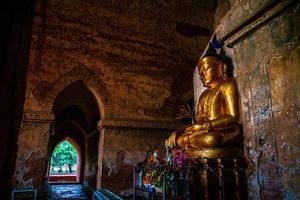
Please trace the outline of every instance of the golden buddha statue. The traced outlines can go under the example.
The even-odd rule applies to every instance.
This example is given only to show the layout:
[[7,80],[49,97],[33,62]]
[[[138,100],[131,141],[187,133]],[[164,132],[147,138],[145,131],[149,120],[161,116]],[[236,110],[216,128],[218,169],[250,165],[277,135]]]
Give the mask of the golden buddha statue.
[[208,56],[199,60],[197,67],[199,71],[201,81],[207,89],[201,94],[198,103],[198,108],[195,117],[195,125],[173,132],[170,137],[166,141],[166,145],[168,149],[179,148],[202,149],[208,148],[223,147],[227,145],[233,145],[240,139],[239,116],[239,111],[238,92],[235,79],[233,78],[228,78],[226,74],[227,65],[215,56]]

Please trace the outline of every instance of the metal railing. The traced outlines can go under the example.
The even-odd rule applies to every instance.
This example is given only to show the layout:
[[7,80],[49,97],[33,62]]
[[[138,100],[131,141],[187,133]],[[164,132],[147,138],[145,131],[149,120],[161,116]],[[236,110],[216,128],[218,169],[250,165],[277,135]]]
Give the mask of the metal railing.
[[[244,164],[236,159],[211,159],[201,158],[197,167],[187,168],[182,169],[182,171],[163,171],[161,175],[162,185],[160,192],[150,191],[144,186],[142,182],[144,174],[140,169],[136,168],[133,171],[133,200],[140,199],[148,199],[152,200],[159,199],[167,200],[168,199],[182,199],[186,200],[195,199],[201,199],[205,200],[212,199],[220,200],[229,199],[239,200],[242,199],[247,199],[247,192],[245,168]],[[141,194],[147,194],[147,196],[140,197]]]
[[93,200],[124,200],[109,190],[107,189],[99,189],[101,190],[94,191],[93,194]]
[[32,198],[35,200],[37,199],[37,189],[33,188],[28,188],[26,189],[13,189],[12,192],[11,196],[11,200],[15,200],[16,194],[19,193],[31,193],[33,194]]

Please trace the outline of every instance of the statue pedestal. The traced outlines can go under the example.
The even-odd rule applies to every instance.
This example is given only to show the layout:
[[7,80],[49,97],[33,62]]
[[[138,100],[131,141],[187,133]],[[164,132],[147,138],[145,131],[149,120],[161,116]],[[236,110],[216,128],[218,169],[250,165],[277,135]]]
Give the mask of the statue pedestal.
[[247,199],[247,194],[246,163],[243,154],[242,150],[237,148],[210,148],[208,149],[186,149],[187,154],[193,159],[197,160],[199,164],[198,169],[194,172],[193,177],[193,181],[191,184],[191,199],[235,199]]
[[209,159],[236,159],[241,160],[239,159],[244,159],[243,152],[241,149],[237,148],[207,148],[199,149],[191,148],[187,148],[185,151],[191,158],[196,159],[200,159],[204,158]]

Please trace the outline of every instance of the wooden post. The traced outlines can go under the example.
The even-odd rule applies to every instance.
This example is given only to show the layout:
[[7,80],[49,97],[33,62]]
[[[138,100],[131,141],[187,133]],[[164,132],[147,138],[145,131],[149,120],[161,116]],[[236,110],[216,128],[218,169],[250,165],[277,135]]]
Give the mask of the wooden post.
[[200,179],[201,187],[202,187],[204,196],[204,200],[208,200],[208,162],[206,158],[201,158],[203,159],[200,159],[201,164],[202,164],[201,168],[198,173]]
[[190,178],[190,172],[191,172],[189,167],[188,166],[186,173],[185,182],[186,180],[186,199],[189,200],[191,199],[191,193]]
[[166,176],[164,171],[162,175],[163,184],[162,188],[163,192],[162,190],[163,194],[163,200],[167,200],[167,196],[166,192],[167,194],[166,187]]
[[218,191],[218,196],[219,200],[222,200],[223,198],[224,193],[222,192],[224,192],[224,188],[222,187],[224,187],[222,175],[222,168],[221,159],[217,159],[217,166],[218,182],[219,186]]
[[133,200],[135,200],[136,196],[135,198],[136,194],[136,170],[137,169],[133,168],[133,186],[132,190],[133,196]]
[[238,168],[237,159],[234,158],[233,160],[234,168],[233,166],[233,171],[235,182],[235,192],[236,200],[240,200],[239,187],[239,179]]

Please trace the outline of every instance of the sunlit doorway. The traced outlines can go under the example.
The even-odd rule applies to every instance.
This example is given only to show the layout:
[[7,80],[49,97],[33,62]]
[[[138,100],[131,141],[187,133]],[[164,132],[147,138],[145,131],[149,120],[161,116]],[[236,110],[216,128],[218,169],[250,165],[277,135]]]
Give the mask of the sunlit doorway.
[[80,180],[80,165],[81,167],[80,158],[80,149],[78,145],[71,139],[69,138],[64,139],[64,140],[57,144],[53,151],[51,155],[50,163],[49,176],[49,182],[79,182]]

